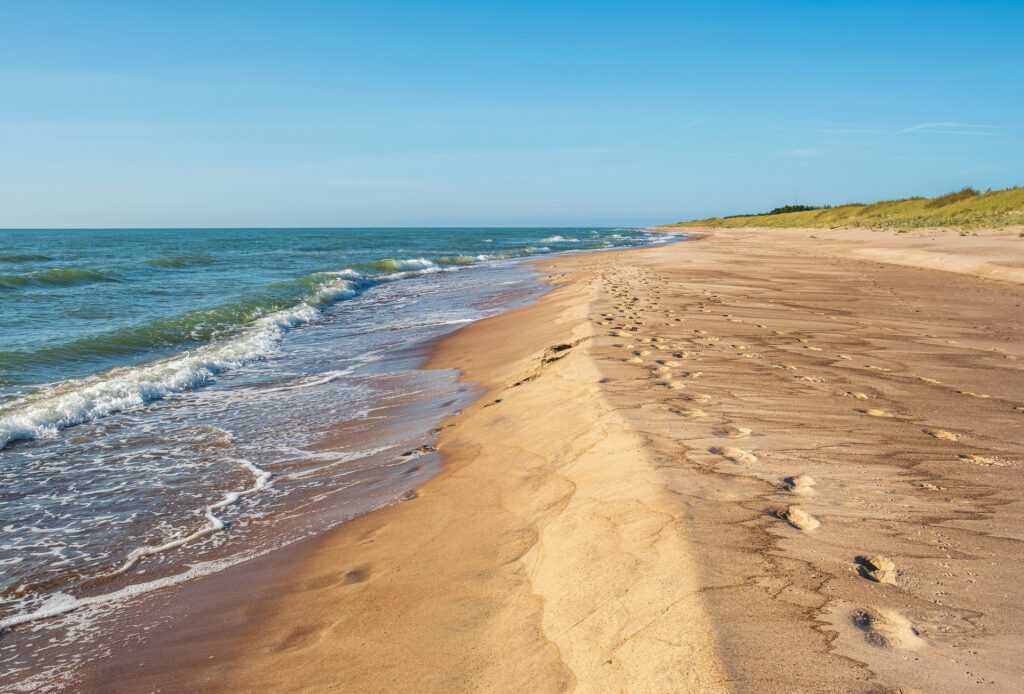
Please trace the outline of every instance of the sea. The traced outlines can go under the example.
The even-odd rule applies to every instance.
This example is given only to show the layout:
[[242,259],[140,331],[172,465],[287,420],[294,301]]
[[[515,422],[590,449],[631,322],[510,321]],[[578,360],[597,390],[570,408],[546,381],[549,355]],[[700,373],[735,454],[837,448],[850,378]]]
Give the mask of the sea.
[[[88,642],[90,622],[147,592],[209,574],[307,537],[376,508],[401,501],[439,468],[432,444],[437,425],[472,400],[474,390],[453,371],[421,369],[429,342],[460,327],[533,300],[548,287],[525,262],[561,254],[659,244],[670,238],[635,228],[409,228],[0,230],[0,688],[7,691],[60,689],[76,657],[61,641]],[[7,638],[18,631],[36,634],[31,640]]]

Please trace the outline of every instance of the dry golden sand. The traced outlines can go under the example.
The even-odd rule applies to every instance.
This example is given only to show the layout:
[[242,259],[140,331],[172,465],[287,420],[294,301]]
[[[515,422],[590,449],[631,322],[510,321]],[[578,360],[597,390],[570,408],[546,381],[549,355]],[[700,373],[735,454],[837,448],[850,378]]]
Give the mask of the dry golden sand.
[[559,286],[535,305],[469,326],[443,341],[430,366],[457,368],[484,388],[480,400],[447,423],[438,441],[446,469],[409,501],[355,520],[326,536],[240,642],[219,686],[222,691],[457,692],[647,692],[1020,691],[1024,684],[1024,451],[1024,289],[1024,240],[1006,231],[965,238],[937,231],[896,235],[860,230],[715,230],[702,239],[657,248],[569,257],[552,262]]

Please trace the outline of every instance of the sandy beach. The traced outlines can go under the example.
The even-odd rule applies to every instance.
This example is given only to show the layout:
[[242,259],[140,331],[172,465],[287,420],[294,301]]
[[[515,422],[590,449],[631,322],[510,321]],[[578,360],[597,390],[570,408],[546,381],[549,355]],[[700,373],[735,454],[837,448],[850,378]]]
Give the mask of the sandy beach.
[[473,692],[906,692],[1019,691],[1024,681],[1023,444],[1024,440],[1024,242],[1017,229],[981,232],[969,238],[936,229],[897,234],[864,230],[739,230],[702,231],[702,237],[660,247],[564,257],[542,265],[555,288],[533,305],[470,325],[439,342],[428,366],[458,369],[481,389],[478,400],[443,425],[438,444],[444,469],[409,500],[346,523],[290,559],[292,565],[242,621],[201,681],[213,691]]
[[1023,2],[979,3],[584,3],[122,3],[11,3],[0,27],[0,140],[0,589],[0,694],[1024,694],[1024,101]]

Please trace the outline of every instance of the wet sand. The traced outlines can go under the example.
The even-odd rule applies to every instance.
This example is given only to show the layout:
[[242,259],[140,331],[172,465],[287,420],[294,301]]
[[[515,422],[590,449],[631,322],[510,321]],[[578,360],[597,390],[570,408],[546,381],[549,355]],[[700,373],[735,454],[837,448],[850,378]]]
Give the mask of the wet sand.
[[920,231],[902,234],[856,230],[707,230],[701,239],[647,249],[573,256],[543,264],[559,286],[533,305],[468,326],[440,342],[429,366],[459,369],[481,388],[481,398],[445,424],[438,441],[445,469],[407,501],[348,522],[317,541],[262,600],[206,682],[216,691],[458,692],[851,691],[1012,692],[1024,686],[1024,377],[1023,240],[1013,228],[962,238],[956,232]]

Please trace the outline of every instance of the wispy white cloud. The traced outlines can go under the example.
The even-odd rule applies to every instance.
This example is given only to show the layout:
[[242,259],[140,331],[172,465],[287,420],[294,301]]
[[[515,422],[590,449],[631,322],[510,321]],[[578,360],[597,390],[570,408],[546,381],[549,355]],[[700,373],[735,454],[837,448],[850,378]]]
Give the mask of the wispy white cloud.
[[897,131],[901,133],[909,133],[916,132],[936,134],[971,135],[991,136],[996,135],[1001,126],[974,124],[968,124],[953,122],[920,123]]
[[857,133],[870,134],[874,133],[883,134],[892,132],[891,127],[877,126],[871,126],[859,124],[843,123],[825,123],[805,126],[784,126],[764,127],[763,129],[772,131],[802,133],[826,133],[830,134],[847,133]]

